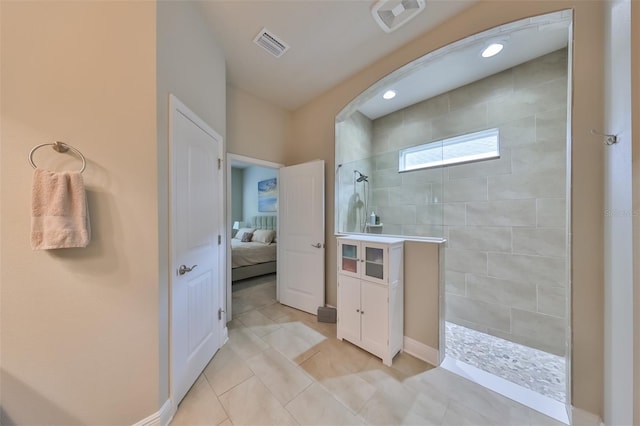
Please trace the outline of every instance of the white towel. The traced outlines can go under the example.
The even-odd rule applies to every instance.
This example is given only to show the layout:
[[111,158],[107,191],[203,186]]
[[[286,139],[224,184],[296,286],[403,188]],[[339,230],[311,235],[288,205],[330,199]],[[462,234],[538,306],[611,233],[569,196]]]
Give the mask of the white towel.
[[81,174],[77,172],[53,172],[36,168],[33,179],[32,198],[31,241],[32,249],[39,250],[79,247],[86,247],[90,240],[90,227],[85,188]]

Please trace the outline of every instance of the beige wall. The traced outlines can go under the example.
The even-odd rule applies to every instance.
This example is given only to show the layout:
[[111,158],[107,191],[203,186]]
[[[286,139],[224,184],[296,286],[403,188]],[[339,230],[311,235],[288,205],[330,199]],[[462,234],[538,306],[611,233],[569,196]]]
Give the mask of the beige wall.
[[[404,315],[405,319],[404,326],[404,335],[435,349],[439,349],[439,330],[437,326],[439,318],[440,277],[439,273],[441,244],[407,241],[404,245]],[[435,324],[437,327],[430,327],[429,324]]]
[[[1,162],[2,207],[0,222],[2,229],[1,313],[2,341],[2,424],[132,424],[158,410],[158,315],[157,204],[155,49],[156,4],[149,2],[1,2]],[[29,247],[31,170],[26,158],[33,145],[62,140],[82,151],[88,162],[83,176],[87,187],[93,237],[88,248],[34,251]],[[46,148],[38,151],[37,163],[45,169],[71,158]],[[68,168],[79,166],[77,160],[63,164]]]
[[[574,7],[574,43],[573,144],[572,177],[574,182],[572,198],[573,210],[573,278],[573,310],[572,314],[573,340],[573,404],[595,414],[602,415],[602,375],[603,312],[602,300],[603,288],[603,235],[602,199],[603,193],[602,146],[597,139],[589,135],[589,129],[602,127],[602,46],[603,40],[602,3],[593,1],[522,1],[518,2],[482,1],[444,24],[420,37],[296,111],[293,115],[291,144],[287,148],[286,164],[292,164],[317,158],[326,160],[328,169],[326,187],[327,259],[336,259],[336,243],[334,235],[334,122],[336,114],[352,99],[377,80],[401,66],[444,45],[489,28],[533,15]],[[327,281],[326,297],[329,304],[336,303],[336,264],[327,261],[326,271]],[[421,322],[423,318],[406,318],[405,323]]]
[[158,192],[158,225],[159,243],[157,254],[159,261],[159,282],[160,384],[158,406],[155,411],[166,401],[169,395],[169,348],[168,344],[169,326],[168,284],[169,266],[169,258],[168,233],[169,229],[168,208],[168,116],[169,94],[174,95],[226,140],[227,127],[226,116],[226,64],[222,50],[216,44],[198,8],[191,2],[162,1],[157,3],[157,114],[158,174],[157,178]]
[[291,121],[291,113],[264,101],[236,87],[229,85],[227,93],[228,134],[227,147],[227,152],[230,153],[283,164],[286,156],[285,152],[289,138]]

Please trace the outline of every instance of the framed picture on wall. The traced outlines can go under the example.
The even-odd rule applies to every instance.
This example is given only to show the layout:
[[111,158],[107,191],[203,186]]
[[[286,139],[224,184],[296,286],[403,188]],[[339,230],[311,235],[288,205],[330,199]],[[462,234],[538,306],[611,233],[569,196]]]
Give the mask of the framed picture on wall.
[[258,212],[276,212],[277,210],[278,193],[277,186],[277,178],[270,178],[272,179],[263,180],[258,182]]

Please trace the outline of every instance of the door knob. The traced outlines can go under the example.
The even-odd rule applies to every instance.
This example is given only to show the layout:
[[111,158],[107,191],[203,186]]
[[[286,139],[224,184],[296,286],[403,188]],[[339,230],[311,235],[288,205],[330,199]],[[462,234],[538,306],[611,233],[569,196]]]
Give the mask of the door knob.
[[192,266],[193,267],[187,267],[187,266],[183,264],[182,266],[181,264],[178,270],[178,275],[183,275],[189,272],[190,272],[197,267],[197,264]]
[[318,244],[311,244],[312,247],[317,248],[322,248],[322,244],[320,243],[316,243]]

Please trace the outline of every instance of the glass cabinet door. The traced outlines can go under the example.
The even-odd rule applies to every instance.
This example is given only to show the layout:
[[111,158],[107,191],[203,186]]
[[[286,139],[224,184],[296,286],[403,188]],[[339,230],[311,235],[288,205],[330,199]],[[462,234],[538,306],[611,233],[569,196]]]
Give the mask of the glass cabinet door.
[[357,244],[343,243],[341,245],[341,270],[344,272],[349,272],[354,274],[358,274],[358,248]]
[[366,245],[364,248],[365,254],[365,267],[364,274],[368,277],[375,278],[379,280],[384,280],[384,248],[373,246]]

